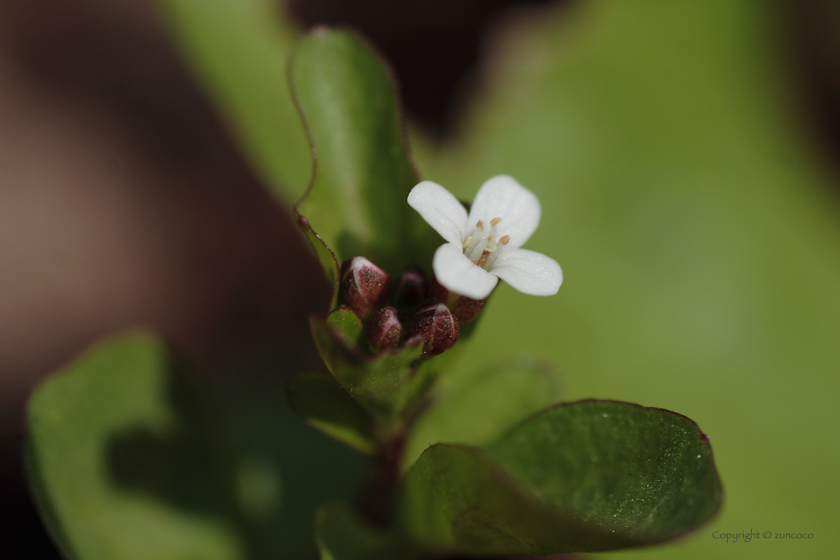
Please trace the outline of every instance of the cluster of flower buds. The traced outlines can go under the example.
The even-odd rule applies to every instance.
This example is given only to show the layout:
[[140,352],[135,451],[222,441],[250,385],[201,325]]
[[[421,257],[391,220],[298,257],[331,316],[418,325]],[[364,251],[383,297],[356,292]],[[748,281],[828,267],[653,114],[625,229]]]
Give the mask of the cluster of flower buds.
[[424,341],[424,354],[437,355],[452,347],[457,340],[460,332],[459,323],[471,321],[478,316],[484,304],[484,300],[476,300],[455,294],[451,294],[436,281],[428,282],[424,269],[414,266],[408,267],[400,276],[392,296],[393,306],[388,306],[390,283],[388,274],[374,263],[363,257],[356,257],[345,261],[340,272],[340,294],[342,303],[352,309],[357,316],[365,322],[365,332],[375,352],[388,348],[397,348],[406,340],[419,338]]

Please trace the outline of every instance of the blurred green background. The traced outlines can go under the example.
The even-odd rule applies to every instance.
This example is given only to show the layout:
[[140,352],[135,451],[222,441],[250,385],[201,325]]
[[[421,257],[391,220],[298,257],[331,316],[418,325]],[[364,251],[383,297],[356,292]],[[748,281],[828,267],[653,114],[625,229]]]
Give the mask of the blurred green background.
[[[782,12],[756,2],[665,3],[661,2],[582,2],[568,11],[524,19],[506,37],[508,51],[486,96],[471,109],[463,140],[446,150],[421,156],[423,173],[467,195],[486,175],[510,173],[541,195],[543,222],[529,247],[554,256],[563,266],[566,280],[559,295],[547,301],[524,298],[505,286],[500,290],[466,359],[476,364],[521,349],[550,357],[566,374],[568,398],[607,397],[667,408],[690,416],[710,437],[726,492],[723,513],[685,543],[622,554],[626,557],[747,558],[830,557],[840,542],[834,530],[838,492],[835,410],[840,388],[840,240],[836,170],[826,164],[795,102],[791,74],[774,32]],[[784,527],[809,527],[813,541],[757,541],[729,544],[713,539],[712,532],[787,531]]]
[[[370,25],[363,30],[389,55],[388,37],[401,34],[416,39],[411,52],[393,50],[395,63],[416,64],[411,80],[398,73],[405,95],[418,172],[469,200],[484,180],[498,173],[511,174],[541,198],[543,221],[527,247],[550,255],[562,265],[566,279],[558,295],[548,299],[526,297],[503,285],[496,293],[456,375],[468,373],[512,353],[530,353],[553,361],[565,374],[567,400],[591,397],[625,400],[677,411],[695,420],[710,437],[725,490],[724,510],[711,524],[679,543],[618,554],[625,558],[745,558],[832,557],[840,542],[834,530],[840,487],[835,470],[840,458],[834,411],[840,390],[840,193],[838,178],[833,70],[840,72],[833,37],[840,20],[829,4],[726,1],[685,3],[582,0],[507,8],[461,33],[480,56],[465,70],[448,70],[446,41],[472,13],[456,1],[396,5],[368,0],[355,12],[351,2],[291,2],[287,10],[260,0],[158,0],[158,6],[188,64],[264,184],[287,205],[303,191],[310,169],[308,150],[285,87],[285,62],[299,29],[316,22]],[[751,531],[814,533],[812,541],[762,540],[728,543],[712,538],[713,532]],[[292,322],[289,332],[304,331],[299,309]],[[293,345],[272,348],[281,355]]]

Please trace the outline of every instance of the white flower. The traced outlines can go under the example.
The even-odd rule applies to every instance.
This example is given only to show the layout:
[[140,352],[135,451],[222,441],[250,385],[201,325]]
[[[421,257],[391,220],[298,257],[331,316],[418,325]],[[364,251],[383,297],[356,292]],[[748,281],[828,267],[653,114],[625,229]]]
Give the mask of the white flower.
[[437,249],[433,261],[434,273],[441,285],[453,292],[475,299],[483,299],[490,295],[500,278],[521,292],[532,295],[548,296],[557,293],[562,281],[562,271],[558,263],[545,255],[520,248],[530,237],[539,223],[541,210],[536,196],[523,187],[512,177],[501,175],[489,179],[480,189],[468,215],[463,205],[443,187],[431,181],[423,181],[414,187],[408,197],[408,203],[448,242]]

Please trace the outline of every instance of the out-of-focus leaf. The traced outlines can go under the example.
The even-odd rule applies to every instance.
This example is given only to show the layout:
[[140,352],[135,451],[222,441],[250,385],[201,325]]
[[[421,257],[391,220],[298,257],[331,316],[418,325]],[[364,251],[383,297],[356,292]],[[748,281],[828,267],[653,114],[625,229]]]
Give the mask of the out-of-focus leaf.
[[311,171],[311,159],[306,137],[291,99],[286,74],[295,34],[292,24],[287,21],[279,4],[265,0],[156,0],[176,39],[182,48],[188,61],[241,143],[245,154],[270,187],[287,203],[293,203],[303,191]]
[[408,192],[418,181],[410,161],[391,75],[379,56],[352,32],[317,28],[300,42],[293,55],[290,74],[293,91],[311,141],[316,161],[315,172],[310,189],[296,209],[337,255],[339,262],[354,256],[365,256],[393,275],[399,274],[409,264],[429,267],[433,250],[440,242],[436,235],[407,204]]
[[404,518],[413,537],[431,550],[456,554],[545,554],[565,552],[607,550],[662,542],[679,536],[708,521],[720,508],[721,490],[708,440],[691,420],[669,411],[610,401],[586,401],[553,407],[525,422],[486,448],[439,444],[427,449],[406,475]]
[[48,527],[67,557],[75,560],[172,559],[194,558],[250,560],[309,559],[316,553],[312,523],[316,507],[327,501],[352,499],[358,487],[362,456],[305,426],[284,407],[280,386],[235,384],[223,395],[211,393],[198,377],[184,372],[158,338],[141,332],[104,341],[47,380],[34,393],[28,411],[28,460],[31,486]]
[[476,446],[488,444],[525,418],[561,400],[562,384],[560,374],[549,365],[526,357],[490,365],[476,371],[470,376],[460,376],[455,385],[445,378],[440,383],[445,386],[429,408],[413,426],[403,457],[403,468],[409,468],[425,449],[436,443],[455,443]]
[[69,558],[80,560],[179,559],[190,557],[227,560],[248,558],[234,481],[241,459],[219,412],[198,386],[175,367],[162,343],[148,334],[135,334],[100,344],[76,362],[42,384],[31,398],[28,411],[28,463],[31,484],[49,529]]
[[413,550],[410,544],[400,539],[395,535],[380,532],[368,526],[352,511],[348,507],[336,505],[322,508],[318,513],[316,518],[318,545],[321,552],[321,560],[409,560],[420,557],[417,550]]
[[315,373],[307,373],[298,376],[291,380],[287,386],[286,393],[288,401],[297,414],[316,427],[333,437],[364,453],[374,453],[377,444],[375,439],[373,419],[368,411],[364,408],[332,377]]

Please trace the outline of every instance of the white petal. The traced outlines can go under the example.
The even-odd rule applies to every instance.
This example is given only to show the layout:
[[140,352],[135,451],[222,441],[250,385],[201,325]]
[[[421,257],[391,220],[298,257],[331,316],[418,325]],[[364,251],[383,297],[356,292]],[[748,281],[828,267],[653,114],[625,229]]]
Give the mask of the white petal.
[[461,245],[466,237],[465,231],[467,219],[467,212],[461,203],[445,188],[431,181],[423,181],[414,187],[408,197],[408,204],[417,211],[426,222],[448,242]]
[[498,228],[499,236],[510,235],[510,240],[508,244],[510,248],[517,248],[524,244],[533,233],[539,224],[541,211],[539,202],[535,195],[521,185],[512,177],[504,175],[498,175],[486,181],[477,194],[470,211],[468,223],[472,228],[479,219],[487,223],[494,218],[501,216],[502,220]]
[[523,249],[505,250],[499,256],[490,271],[519,291],[529,295],[548,296],[556,294],[563,280],[562,270],[557,262],[543,254]]
[[444,287],[453,292],[475,299],[483,299],[490,295],[499,279],[475,264],[462,253],[461,244],[445,244],[437,249],[433,259],[433,269],[437,279]]

